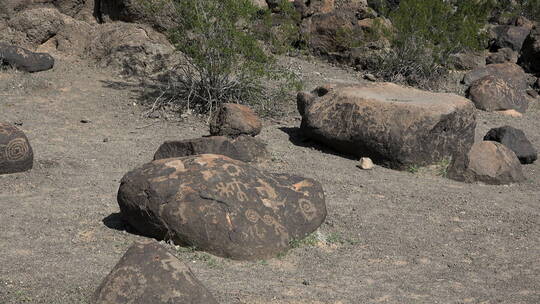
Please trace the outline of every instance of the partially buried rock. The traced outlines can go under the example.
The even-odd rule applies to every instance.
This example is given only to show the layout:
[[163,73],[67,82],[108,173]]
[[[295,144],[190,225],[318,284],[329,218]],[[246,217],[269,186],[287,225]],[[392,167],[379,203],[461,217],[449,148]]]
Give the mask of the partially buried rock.
[[365,83],[363,84],[347,84],[319,87],[310,93],[302,92],[297,96],[298,109],[302,117],[301,129],[306,136],[327,145],[335,150],[360,157],[370,157],[375,163],[398,169],[405,169],[413,165],[428,165],[457,154],[466,153],[474,141],[475,119],[473,106],[470,101],[458,95],[434,93],[403,87],[390,83]]
[[210,293],[194,275],[188,267],[161,245],[154,241],[148,242],[136,242],[130,247],[97,289],[91,300],[92,304],[182,304],[186,303],[199,304],[212,304],[217,302]]
[[367,157],[362,157],[359,162],[358,167],[364,170],[369,170],[373,169],[374,165],[371,159]]
[[489,111],[496,111],[513,109],[523,113],[528,109],[528,100],[524,93],[515,89],[508,84],[504,79],[489,75],[482,78],[474,82],[469,89],[469,97],[478,109]]
[[250,136],[243,135],[233,139],[222,136],[215,136],[175,141],[166,141],[159,147],[154,156],[154,160],[168,158],[181,157],[202,154],[218,154],[227,156],[234,159],[246,162],[250,162],[262,159],[267,156],[266,146],[259,140]]
[[470,151],[466,154],[454,158],[448,169],[448,177],[452,179],[471,183],[477,181],[489,184],[505,184],[521,182],[525,180],[520,163],[514,152],[505,146],[497,142],[491,141],[483,141],[474,144]]
[[317,229],[323,222],[326,216],[324,192],[320,184],[314,180],[293,175],[265,173],[245,163],[220,155],[205,154],[194,156],[156,160],[126,174],[122,179],[118,194],[118,201],[122,216],[130,225],[142,234],[160,239],[168,238],[179,244],[190,245],[220,256],[236,259],[254,260],[272,257],[290,248],[290,241],[303,238]]
[[30,72],[36,72],[43,71],[51,69],[54,65],[54,58],[48,54],[44,53],[35,53],[23,48],[3,43],[0,43],[0,65],[4,64],[23,71]]
[[537,152],[525,135],[523,131],[519,129],[514,128],[510,126],[505,126],[498,128],[494,128],[488,131],[488,133],[484,136],[484,140],[491,141],[495,141],[500,143],[511,149],[515,153],[519,160],[523,164],[530,164],[534,162],[537,158]]
[[27,138],[23,132],[16,127],[6,123],[0,123],[0,174],[8,174],[26,171],[32,169],[33,165],[33,151]]
[[215,115],[210,124],[210,135],[229,136],[249,135],[254,136],[259,134],[262,128],[262,123],[259,117],[248,107],[244,105],[229,103],[224,103]]

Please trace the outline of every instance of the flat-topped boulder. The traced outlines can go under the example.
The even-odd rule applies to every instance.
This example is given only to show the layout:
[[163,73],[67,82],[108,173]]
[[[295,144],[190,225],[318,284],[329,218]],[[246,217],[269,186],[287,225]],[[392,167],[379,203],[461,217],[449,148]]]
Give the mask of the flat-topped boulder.
[[202,154],[218,154],[227,156],[233,159],[249,162],[260,160],[265,158],[268,154],[265,144],[259,140],[251,136],[246,135],[242,135],[235,138],[230,138],[223,136],[213,136],[198,138],[183,140],[171,141],[167,141],[162,144],[154,154],[154,160],[168,158],[181,157]]
[[168,238],[181,245],[189,245],[216,255],[234,259],[253,260],[274,257],[279,253],[289,249],[291,241],[301,239],[316,230],[323,222],[326,216],[326,209],[324,193],[321,185],[314,180],[293,175],[265,173],[250,165],[221,155],[203,154],[179,158],[170,158],[153,161],[128,173],[123,177],[118,193],[118,201],[122,216],[131,226],[143,235],[160,239]]
[[169,304],[173,303],[210,304],[217,304],[217,302],[203,284],[198,280],[187,266],[156,241],[146,241],[144,242],[136,242],[129,248],[96,290],[90,302],[94,304],[123,304],[136,303]]
[[30,170],[33,166],[33,151],[27,138],[23,131],[12,125],[7,123],[0,123],[0,174],[7,174],[21,172]]
[[301,129],[305,135],[338,151],[359,157],[369,157],[376,163],[397,169],[405,169],[412,165],[427,165],[458,154],[467,153],[474,141],[475,121],[474,106],[468,99],[452,94],[434,93],[400,86],[390,83],[364,83],[360,84],[343,84],[320,87],[309,93],[302,92],[298,94],[298,108],[302,116]]

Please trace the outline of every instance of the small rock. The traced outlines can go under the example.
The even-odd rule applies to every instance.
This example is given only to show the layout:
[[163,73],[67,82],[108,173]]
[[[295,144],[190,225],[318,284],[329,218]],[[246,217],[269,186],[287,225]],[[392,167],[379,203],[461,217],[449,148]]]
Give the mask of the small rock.
[[91,123],[91,120],[85,119],[81,119],[80,122],[83,123]]
[[210,135],[229,136],[233,137],[241,135],[248,135],[255,136],[259,134],[262,128],[262,122],[252,109],[244,105],[229,103],[225,103],[216,113],[210,124]]
[[103,141],[104,143],[109,142],[109,137],[108,139],[107,137],[103,139]]
[[363,77],[364,79],[375,82],[376,80],[377,82],[377,78],[372,74],[365,74]]
[[362,159],[361,157],[358,167],[364,170],[369,170],[373,169],[374,165],[371,159],[367,157],[363,157]]
[[519,118],[523,116],[523,114],[513,109],[509,109],[511,110],[494,111],[496,112],[505,115],[510,116],[515,118]]

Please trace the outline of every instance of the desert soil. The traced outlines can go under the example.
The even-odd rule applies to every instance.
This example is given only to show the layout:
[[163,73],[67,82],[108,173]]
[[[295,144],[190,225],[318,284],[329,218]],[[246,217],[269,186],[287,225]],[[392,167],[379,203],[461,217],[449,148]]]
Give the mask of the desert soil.
[[[288,103],[291,114],[267,120],[260,138],[267,142],[273,158],[258,166],[273,172],[288,172],[314,178],[322,183],[326,193],[328,213],[327,220],[309,241],[301,242],[286,254],[273,259],[253,262],[231,261],[186,248],[166,245],[186,263],[221,303],[540,303],[540,161],[523,167],[528,179],[524,184],[505,186],[459,183],[440,176],[441,168],[411,168],[410,172],[400,172],[378,167],[370,171],[363,171],[356,167],[357,160],[344,157],[304,139],[298,131],[300,121],[292,98]],[[116,196],[120,178],[129,170],[151,160],[156,149],[165,140],[192,138],[208,134],[204,119],[190,117],[180,120],[147,119],[141,116],[144,106],[140,104],[141,86],[117,77],[114,73],[71,58],[58,58],[54,70],[29,75],[12,71],[0,71],[0,120],[19,124],[29,137],[35,153],[34,169],[25,173],[0,176],[0,303],[87,303],[90,295],[132,242],[144,238],[129,232],[120,219]],[[507,124],[523,130],[540,152],[540,106],[538,100],[522,118],[478,112],[477,140],[491,128]],[[357,75],[322,63],[290,59],[306,80],[308,89],[328,81],[356,79]]]

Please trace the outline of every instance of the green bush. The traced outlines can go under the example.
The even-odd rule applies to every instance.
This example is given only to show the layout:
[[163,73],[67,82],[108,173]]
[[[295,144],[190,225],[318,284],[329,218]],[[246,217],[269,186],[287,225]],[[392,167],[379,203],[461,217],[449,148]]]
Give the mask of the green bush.
[[381,56],[378,73],[381,77],[394,81],[401,79],[402,82],[415,86],[430,88],[445,75],[445,67],[449,62],[449,55],[457,53],[484,49],[487,44],[487,37],[482,30],[487,22],[492,4],[490,0],[456,0],[452,1],[438,0],[403,0],[396,9],[389,12],[388,16],[393,25],[394,29],[389,36],[392,48]]
[[[180,109],[210,114],[224,102],[233,102],[254,105],[258,110],[269,111],[272,107],[272,97],[297,85],[294,75],[279,67],[273,57],[265,52],[257,38],[253,28],[254,21],[258,18],[258,9],[248,0],[173,0],[174,6],[180,19],[177,26],[169,32],[169,38],[179,52],[185,55],[184,60],[170,76],[168,89],[174,97],[174,102]],[[274,89],[269,89],[270,84],[274,84]]]
[[497,0],[494,4],[495,13],[510,18],[518,16],[523,16],[528,18],[534,21],[540,22],[540,0]]

